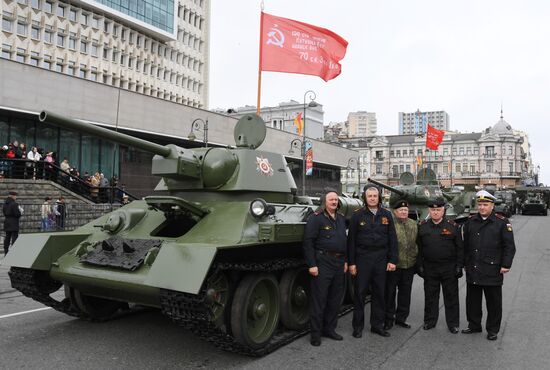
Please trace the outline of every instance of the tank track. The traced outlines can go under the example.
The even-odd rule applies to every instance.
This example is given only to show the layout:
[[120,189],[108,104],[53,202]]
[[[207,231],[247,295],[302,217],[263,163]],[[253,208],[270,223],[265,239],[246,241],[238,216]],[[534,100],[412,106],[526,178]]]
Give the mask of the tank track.
[[58,301],[49,295],[60,288],[62,284],[50,278],[46,271],[35,270],[16,267],[12,267],[8,273],[11,281],[12,287],[20,291],[23,295],[41,303],[56,310],[71,316],[82,318],[82,313],[73,306],[68,298]]
[[[289,343],[309,333],[309,327],[297,331],[286,329],[282,327],[278,328],[271,340],[265,347],[255,350],[236,342],[234,338],[220,328],[215,326],[209,319],[209,311],[205,299],[205,288],[197,295],[162,289],[160,293],[161,311],[174,322],[188,330],[201,339],[209,342],[222,350],[247,356],[258,357],[264,356]],[[304,266],[303,260],[297,259],[281,259],[259,263],[218,263],[213,266],[213,271],[250,271],[273,272]],[[340,317],[353,309],[353,305],[346,305],[341,308]]]

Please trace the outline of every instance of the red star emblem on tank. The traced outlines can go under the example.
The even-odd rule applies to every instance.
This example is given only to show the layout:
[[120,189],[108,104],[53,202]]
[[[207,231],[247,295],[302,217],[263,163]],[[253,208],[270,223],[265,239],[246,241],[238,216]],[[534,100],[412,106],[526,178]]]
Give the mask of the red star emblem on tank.
[[267,158],[260,157],[256,157],[257,171],[264,175],[268,176],[272,176],[273,174],[273,170],[272,166]]

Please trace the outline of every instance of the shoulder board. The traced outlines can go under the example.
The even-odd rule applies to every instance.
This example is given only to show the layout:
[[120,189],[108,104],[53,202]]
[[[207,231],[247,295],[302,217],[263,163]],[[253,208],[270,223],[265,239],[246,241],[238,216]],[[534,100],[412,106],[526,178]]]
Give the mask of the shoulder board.
[[426,224],[427,222],[427,220],[422,220],[420,223],[420,225]]
[[363,209],[361,208],[363,207],[359,208],[353,211],[356,212],[360,211]]
[[313,213],[316,217],[317,216],[323,213],[321,212],[323,211],[317,211]]
[[507,220],[505,219],[507,218],[502,215],[498,213],[495,213],[496,218],[503,220]]
[[450,224],[454,226],[457,226],[457,223],[453,220],[447,219],[447,222]]

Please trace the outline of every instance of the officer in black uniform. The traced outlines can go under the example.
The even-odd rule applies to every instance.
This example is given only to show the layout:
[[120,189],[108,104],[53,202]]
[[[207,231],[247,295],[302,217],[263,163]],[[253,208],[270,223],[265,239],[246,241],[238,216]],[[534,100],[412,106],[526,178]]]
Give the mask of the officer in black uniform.
[[347,270],[346,255],[346,225],[344,216],[337,212],[338,204],[338,195],[335,190],[330,189],[323,195],[320,209],[309,217],[307,221],[303,246],[305,260],[309,268],[309,273],[312,277],[311,282],[311,303],[310,310],[311,344],[318,347],[321,343],[321,335],[336,340],[343,340],[342,336],[336,333],[337,319],[345,288],[345,274]]
[[391,212],[381,207],[380,191],[373,185],[366,185],[363,190],[363,199],[365,203],[365,207],[358,210],[352,215],[348,235],[348,260],[351,274],[356,276],[355,285],[353,324],[353,335],[356,339],[361,337],[364,326],[364,308],[366,295],[369,285],[371,289],[371,314],[370,318],[371,332],[387,337],[391,334],[384,329],[385,309],[385,284],[387,271],[395,271],[398,260],[398,244],[394,222]]
[[466,307],[468,326],[462,333],[467,334],[482,332],[482,297],[484,293],[487,307],[487,314],[486,327],[488,340],[496,340],[500,327],[502,316],[502,295],[503,275],[510,271],[515,252],[515,245],[512,227],[508,219],[494,212],[494,197],[486,191],[482,190],[476,194],[479,213],[469,218],[463,227],[463,233],[465,252],[465,265],[467,286]]
[[442,197],[431,201],[429,208],[430,219],[421,222],[418,229],[417,244],[419,249],[418,260],[418,273],[424,280],[425,304],[423,329],[428,330],[435,327],[438,319],[440,290],[442,287],[445,309],[445,315],[447,326],[450,332],[456,335],[459,331],[459,304],[458,279],[463,276],[463,255],[464,255],[462,238],[458,224],[444,217],[445,209],[445,201]]

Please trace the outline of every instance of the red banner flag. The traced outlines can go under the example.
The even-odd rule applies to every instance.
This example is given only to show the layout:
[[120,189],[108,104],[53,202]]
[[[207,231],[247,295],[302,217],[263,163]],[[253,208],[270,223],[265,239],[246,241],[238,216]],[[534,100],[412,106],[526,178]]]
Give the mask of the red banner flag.
[[437,150],[438,148],[440,143],[442,142],[445,131],[437,129],[428,124],[427,132],[426,137],[426,147],[431,150]]
[[345,55],[348,42],[338,35],[329,30],[302,22],[275,16],[261,12],[260,58],[260,71],[284,72],[319,76],[326,81],[333,79],[341,73],[341,66],[339,62]]
[[295,118],[294,119],[294,124],[297,128],[297,133],[300,137],[302,135],[303,125],[302,112],[299,112]]
[[306,141],[306,148],[305,146],[306,154],[306,175],[309,176],[313,175],[313,154],[312,143],[308,141]]

